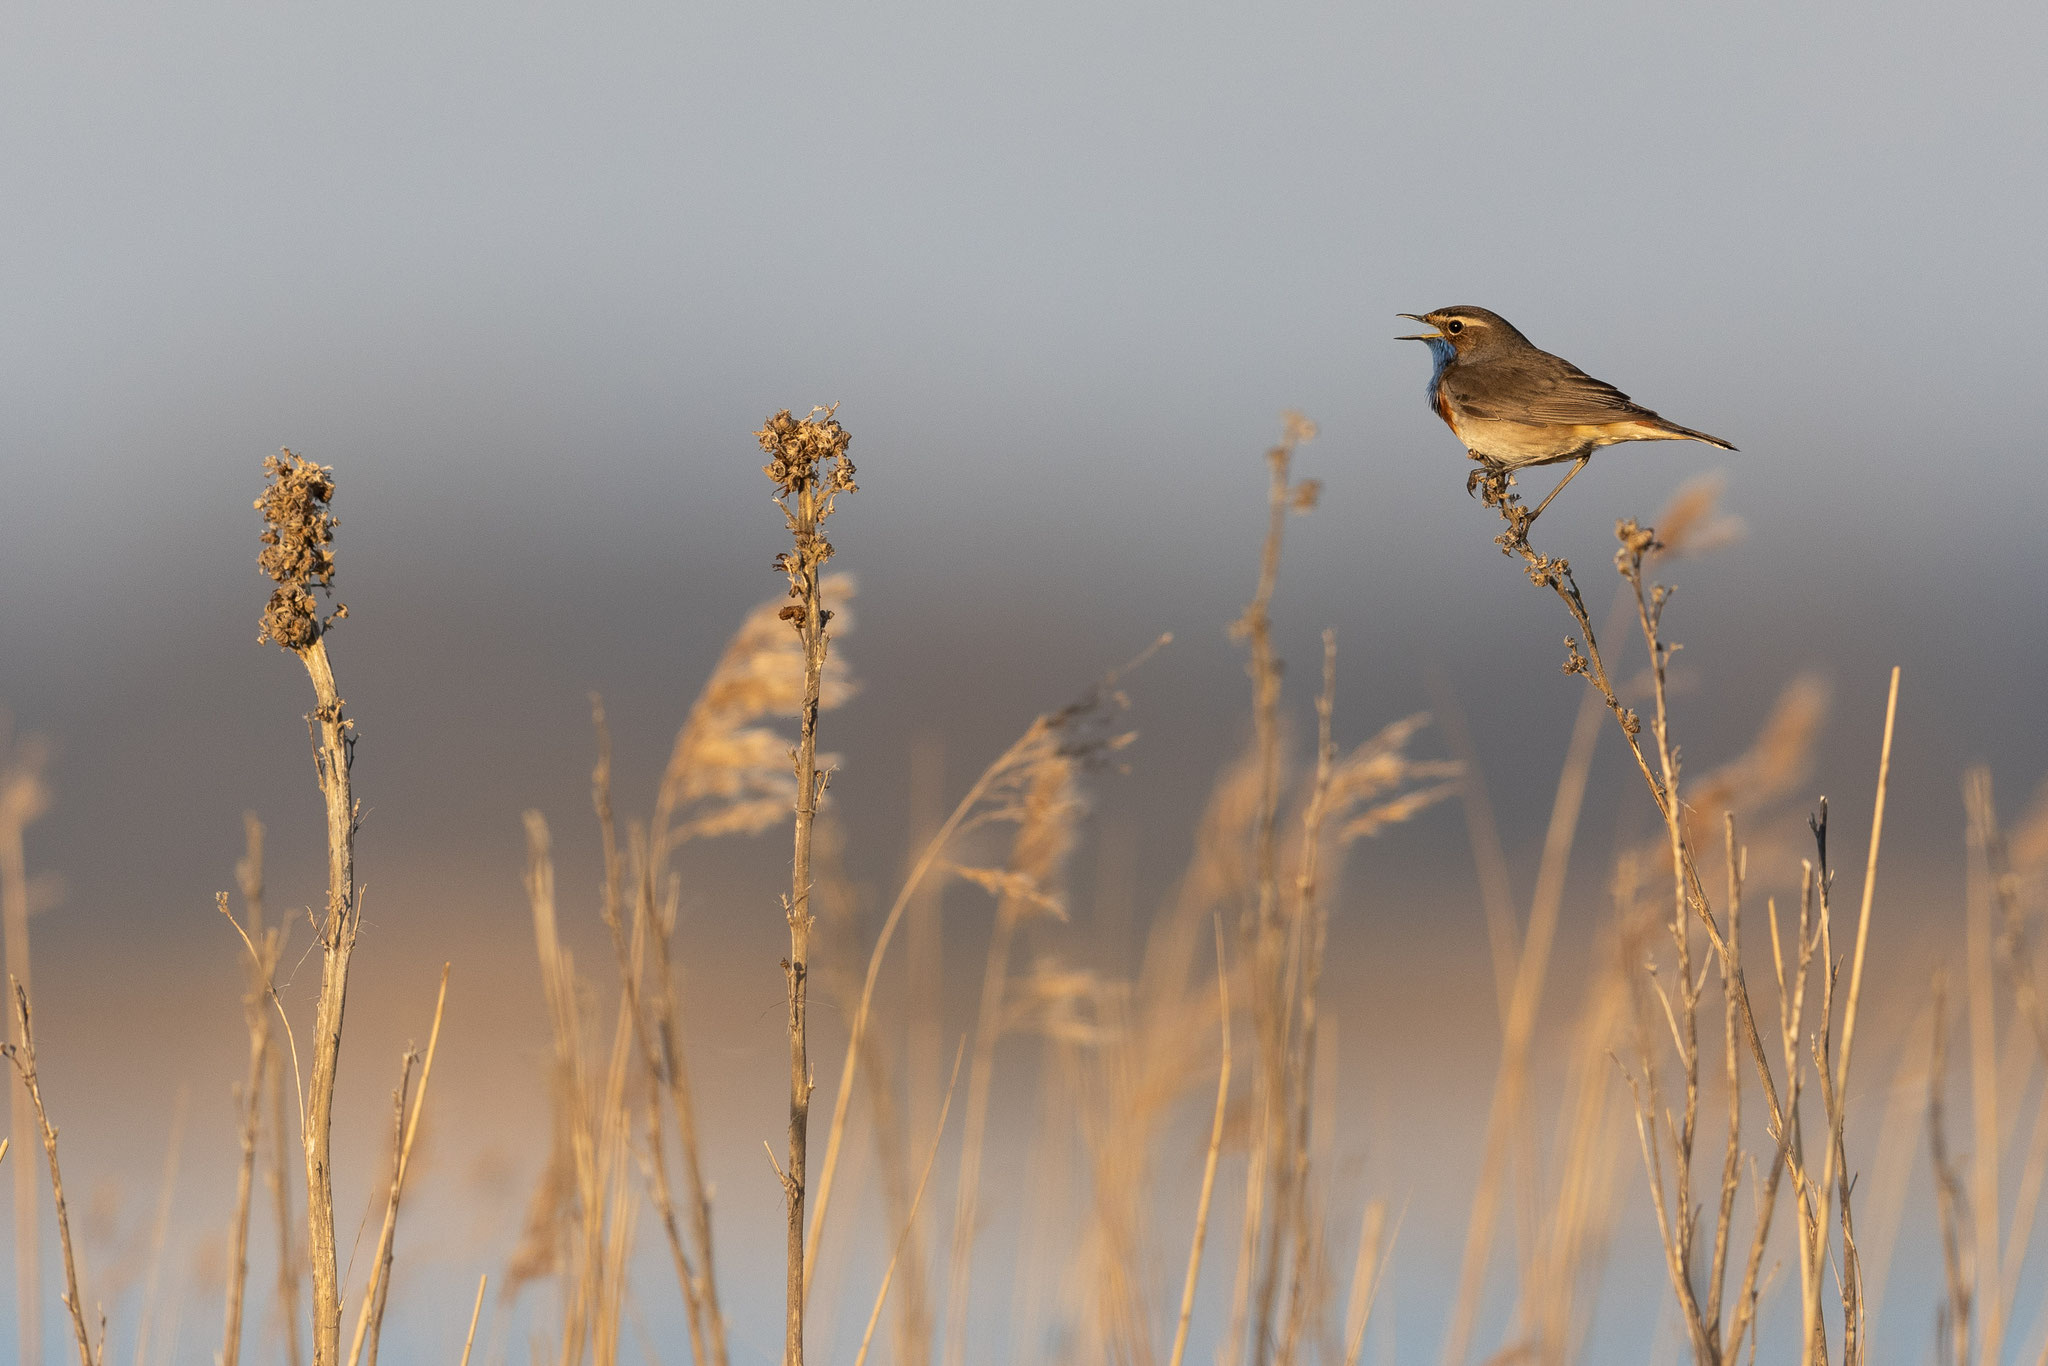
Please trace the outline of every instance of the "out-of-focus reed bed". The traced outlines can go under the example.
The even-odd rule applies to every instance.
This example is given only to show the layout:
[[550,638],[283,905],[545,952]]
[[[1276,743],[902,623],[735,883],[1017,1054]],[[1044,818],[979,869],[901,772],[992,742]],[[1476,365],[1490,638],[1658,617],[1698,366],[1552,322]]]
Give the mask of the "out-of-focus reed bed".
[[[1923,990],[1868,953],[1902,685],[1896,673],[1876,753],[1876,818],[1843,889],[1825,801],[1804,802],[1829,693],[1817,677],[1791,677],[1745,752],[1692,778],[1682,761],[1663,573],[1739,535],[1712,481],[1686,486],[1651,524],[1618,523],[1615,600],[1598,629],[1570,564],[1530,545],[1532,521],[1502,474],[1478,480],[1506,528],[1495,543],[1570,616],[1565,671],[1584,680],[1531,885],[1518,897],[1476,754],[1445,688],[1440,758],[1430,716],[1398,717],[1351,747],[1337,742],[1346,651],[1325,631],[1314,696],[1288,698],[1274,636],[1289,518],[1313,512],[1320,485],[1295,471],[1315,428],[1292,414],[1266,458],[1265,540],[1235,637],[1250,682],[1246,743],[1223,760],[1176,876],[1128,875],[1118,895],[1142,916],[1142,950],[1125,963],[1074,932],[1067,869],[1104,778],[1139,762],[1130,690],[1170,642],[1158,640],[1031,722],[956,795],[933,748],[913,756],[912,839],[900,883],[873,905],[844,869],[865,824],[833,809],[821,732],[856,688],[845,651],[854,581],[826,573],[825,521],[854,486],[845,428],[822,410],[772,418],[758,435],[792,540],[775,562],[788,590],[744,619],[687,712],[645,814],[617,809],[608,718],[595,697],[591,818],[603,873],[593,904],[557,897],[551,824],[527,812],[525,882],[549,1037],[547,1149],[516,1246],[504,1248],[496,1314],[449,1303],[441,1353],[613,1365],[628,1349],[635,1306],[674,1295],[687,1337],[652,1346],[657,1359],[726,1366],[737,1356],[719,1258],[732,1227],[706,1175],[707,1100],[691,1085],[691,949],[677,915],[696,845],[791,826],[788,1142],[765,1156],[784,1198],[786,1363],[825,1358],[844,1292],[861,1333],[852,1360],[1246,1365],[1374,1360],[1375,1301],[1400,1248],[1402,1174],[1336,1164],[1332,1020],[1359,988],[1327,971],[1350,851],[1454,797],[1462,802],[1477,878],[1500,1046],[1458,1265],[1427,1331],[1445,1365],[1585,1360],[1622,1219],[1656,1232],[1668,1318],[1694,1363],[2048,1360],[2038,1284],[2023,1283],[2048,1170],[2048,787],[2016,821],[2002,822],[1984,769],[1963,783],[1971,856],[1961,950]],[[288,454],[269,463],[263,566],[276,583],[263,633],[306,663],[329,863],[317,1011],[296,1020],[276,986],[293,926],[266,916],[261,823],[249,818],[237,907],[220,896],[245,973],[246,1066],[224,1090],[236,1132],[220,1358],[374,1364],[393,1279],[406,1275],[403,1205],[443,1013],[400,1060],[386,1152],[341,1157],[379,1176],[367,1270],[348,1277],[337,1256],[329,1129],[363,895],[354,873],[353,733],[327,657],[320,599],[334,581],[332,472]],[[37,1070],[26,931],[34,900],[20,833],[48,804],[43,746],[19,739],[0,752],[0,870],[12,1012],[16,1250],[20,1359],[40,1359],[39,1189],[52,1195],[69,1331],[82,1366],[106,1361],[111,1329],[73,1244],[55,1126]],[[1658,834],[1620,852],[1591,950],[1559,936],[1595,751],[1611,720],[1646,788]],[[1869,1328],[1906,1239],[1938,1244],[1943,1284],[1912,1289],[1930,1330],[1918,1343],[1874,1342]],[[1856,1052],[1859,1006],[1876,979],[1925,1003],[1895,1056]],[[246,1310],[260,1168],[276,1276],[261,1323]],[[807,1021],[813,982],[845,1034],[819,1067]],[[139,1323],[111,1328],[149,1362],[160,1232]],[[602,924],[610,961],[577,962],[571,918]],[[989,1169],[1022,1162],[1028,1198]],[[813,1153],[812,1090],[821,1079],[822,1149]],[[1556,1002],[1563,943],[1577,990]],[[1914,1181],[1932,1224],[1908,1229]]]

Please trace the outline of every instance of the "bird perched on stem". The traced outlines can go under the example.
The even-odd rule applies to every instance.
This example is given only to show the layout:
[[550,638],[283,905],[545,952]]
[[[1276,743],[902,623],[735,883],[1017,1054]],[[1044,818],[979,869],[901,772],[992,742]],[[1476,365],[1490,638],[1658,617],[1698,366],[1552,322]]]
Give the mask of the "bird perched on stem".
[[1490,475],[1500,475],[1525,467],[1576,461],[1571,470],[1526,519],[1530,523],[1588,462],[1594,448],[1638,440],[1693,440],[1731,451],[1737,449],[1722,439],[1669,422],[1609,384],[1589,376],[1568,361],[1537,348],[1513,325],[1487,309],[1461,304],[1421,315],[1399,314],[1437,329],[1400,338],[1427,342],[1435,362],[1428,389],[1430,405],[1484,468],[1468,478],[1468,491]]

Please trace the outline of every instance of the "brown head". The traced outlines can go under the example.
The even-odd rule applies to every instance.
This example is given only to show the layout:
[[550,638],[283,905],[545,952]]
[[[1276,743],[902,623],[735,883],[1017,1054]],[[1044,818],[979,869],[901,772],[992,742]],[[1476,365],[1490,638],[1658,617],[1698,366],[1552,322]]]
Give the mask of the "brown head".
[[1460,305],[1443,308],[1423,315],[1397,314],[1434,327],[1435,333],[1413,334],[1399,339],[1430,342],[1433,351],[1446,345],[1460,357],[1468,357],[1493,347],[1502,345],[1526,347],[1532,345],[1514,326],[1493,312],[1476,306]]

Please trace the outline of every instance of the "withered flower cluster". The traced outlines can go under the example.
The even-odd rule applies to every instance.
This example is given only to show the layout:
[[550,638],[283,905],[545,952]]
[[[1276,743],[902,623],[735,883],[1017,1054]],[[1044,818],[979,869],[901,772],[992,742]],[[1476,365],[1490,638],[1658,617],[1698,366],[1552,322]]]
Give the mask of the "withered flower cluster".
[[[851,436],[836,420],[834,407],[813,409],[805,419],[796,420],[788,409],[778,412],[755,434],[770,462],[762,470],[776,487],[776,502],[783,508],[795,549],[776,556],[775,569],[789,576],[791,598],[802,600],[805,594],[804,586],[832,556],[833,548],[819,529],[832,512],[837,494],[857,492],[854,465],[846,454]],[[804,610],[798,601],[785,606],[780,616],[802,629]]]
[[254,505],[263,515],[265,526],[259,568],[277,583],[263,614],[258,642],[273,641],[291,651],[309,649],[332,623],[347,617],[347,606],[340,604],[325,621],[320,618],[313,585],[330,592],[335,569],[332,539],[337,520],[329,508],[336,490],[331,469],[308,461],[287,449],[279,456],[266,457],[264,467],[269,483]]

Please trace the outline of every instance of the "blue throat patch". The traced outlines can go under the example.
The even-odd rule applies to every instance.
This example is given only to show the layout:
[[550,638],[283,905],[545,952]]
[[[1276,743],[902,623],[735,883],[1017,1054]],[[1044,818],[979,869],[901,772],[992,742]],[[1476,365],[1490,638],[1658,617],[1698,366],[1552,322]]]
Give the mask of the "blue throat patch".
[[1428,381],[1426,391],[1429,407],[1432,412],[1438,412],[1438,391],[1445,371],[1456,355],[1455,348],[1448,339],[1441,337],[1424,338],[1433,358],[1433,369]]

